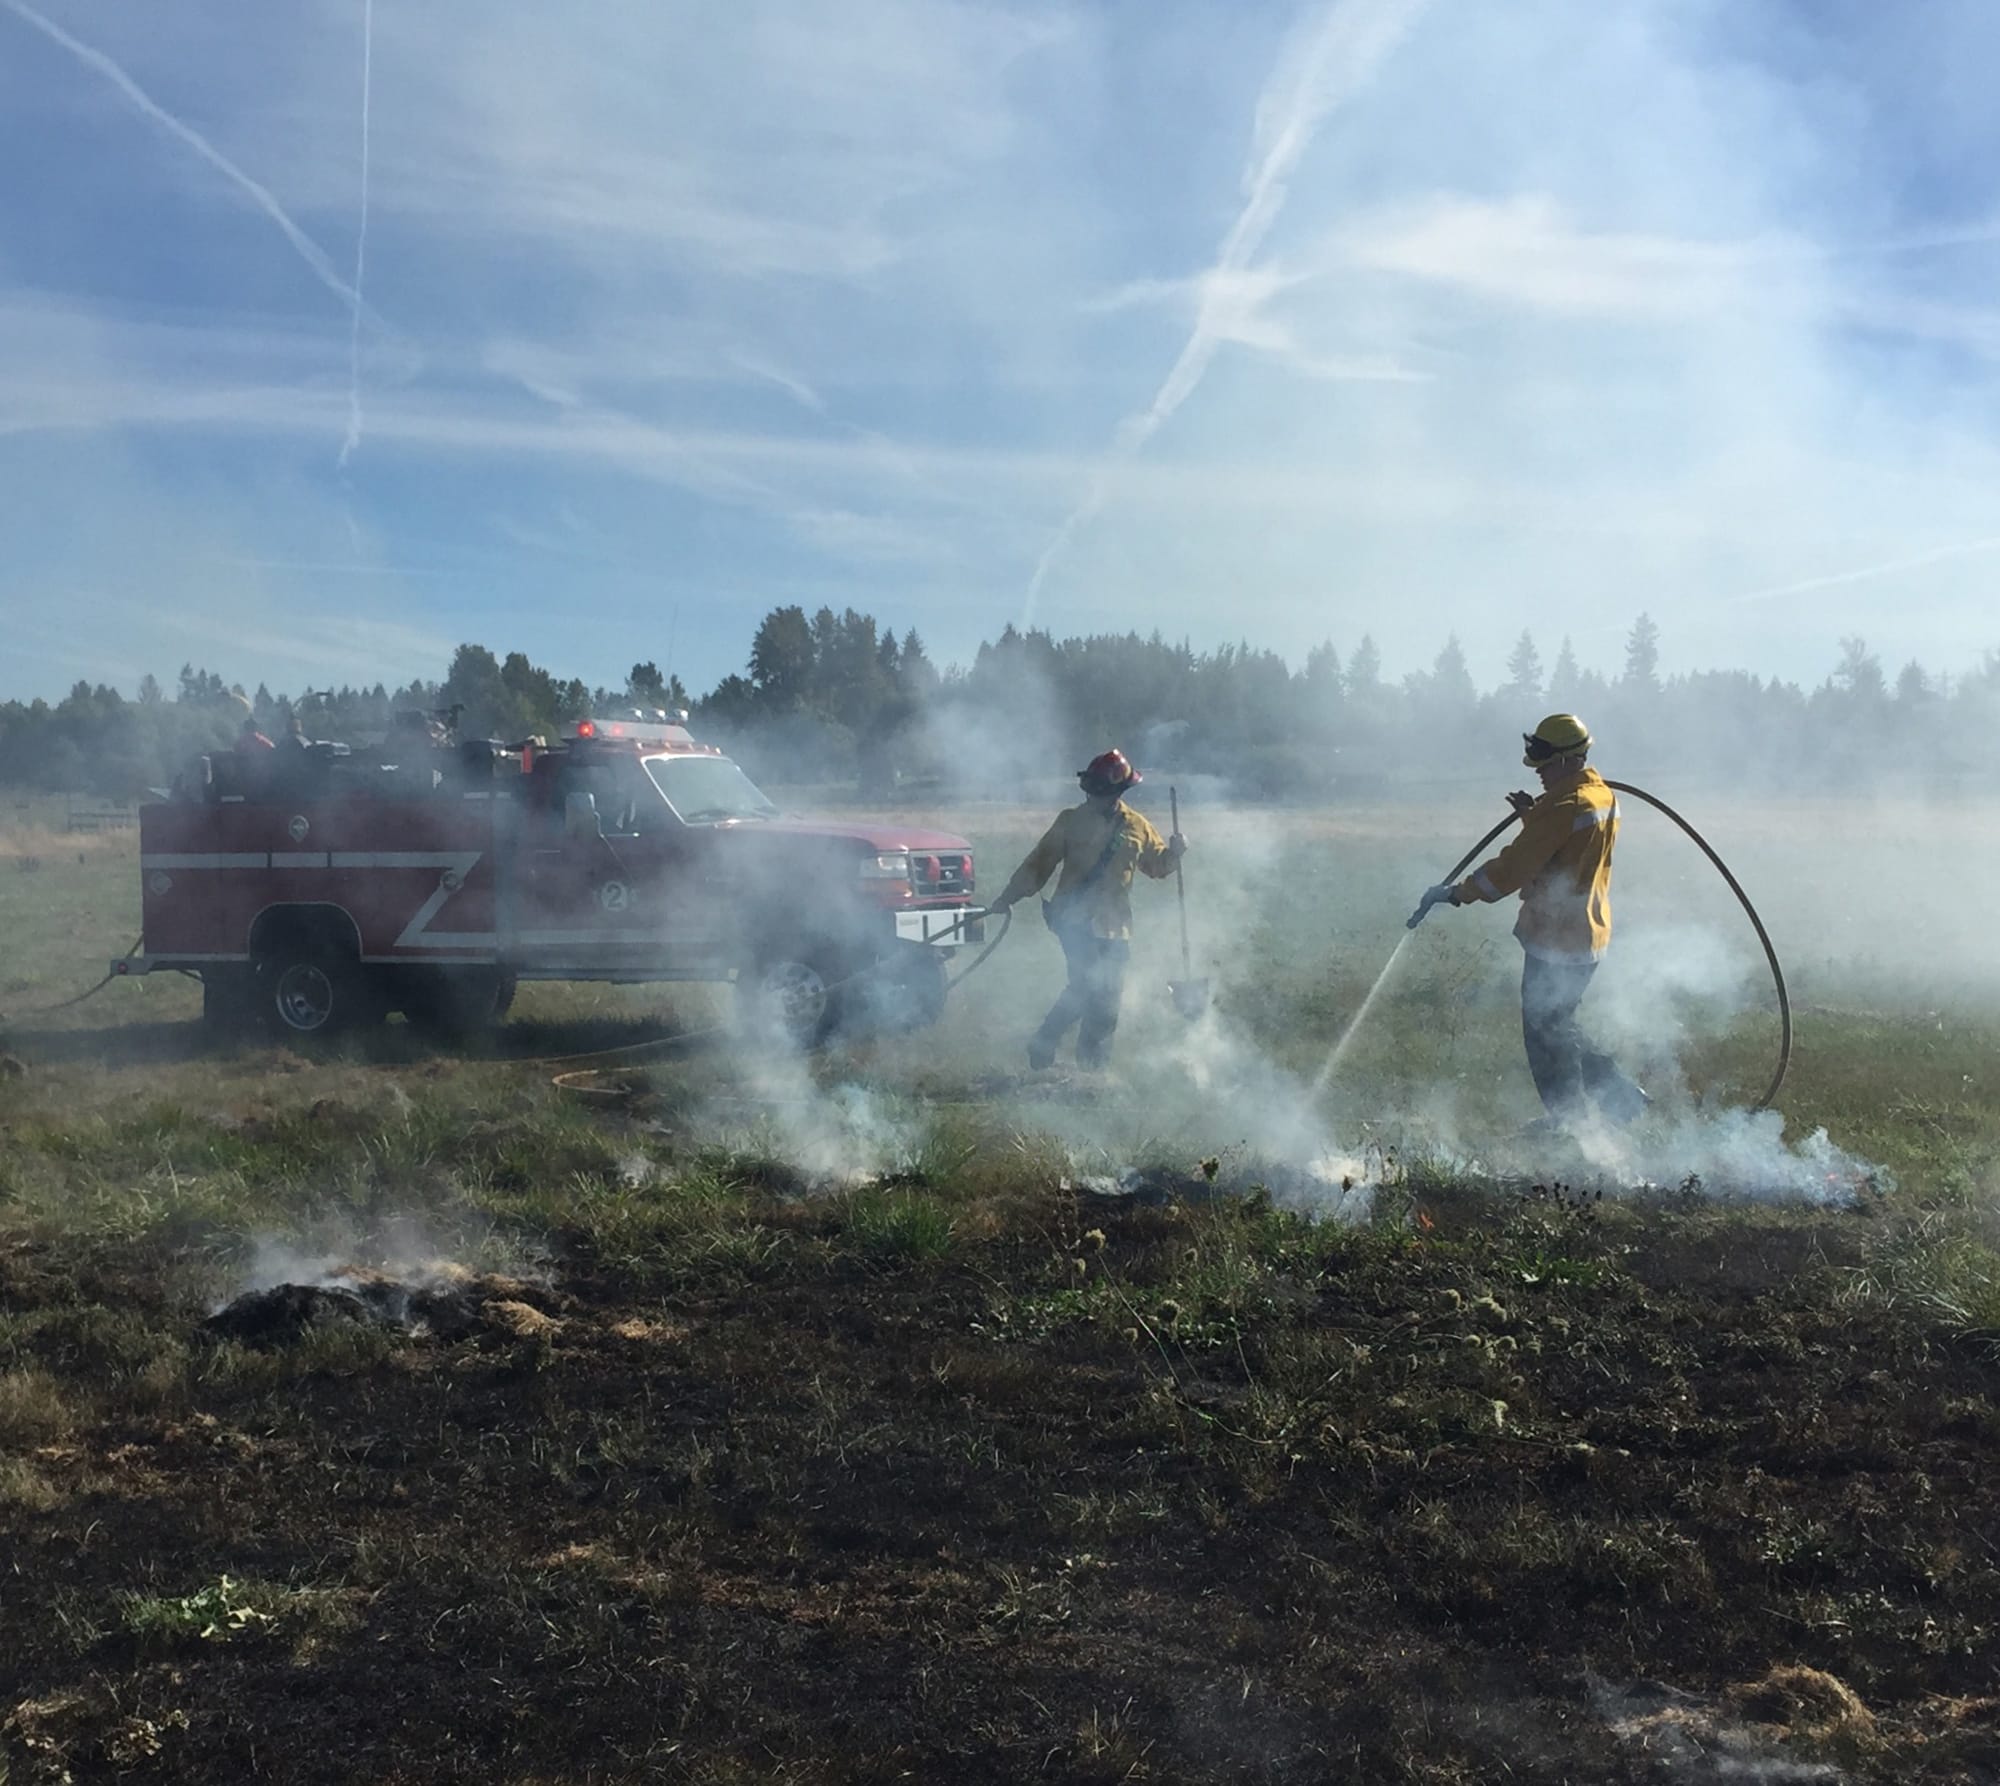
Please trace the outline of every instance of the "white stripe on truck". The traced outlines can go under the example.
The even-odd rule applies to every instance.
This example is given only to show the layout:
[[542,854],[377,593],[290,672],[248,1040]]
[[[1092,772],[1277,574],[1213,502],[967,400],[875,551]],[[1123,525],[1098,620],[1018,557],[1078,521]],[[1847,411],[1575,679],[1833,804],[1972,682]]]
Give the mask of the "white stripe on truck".
[[140,863],[142,870],[163,870],[186,871],[196,870],[265,869],[269,864],[268,852],[249,853],[163,853],[141,854]]
[[385,869],[458,868],[466,873],[479,859],[479,852],[457,853],[391,851],[367,852],[351,852],[333,851],[330,857],[330,866],[335,869]]

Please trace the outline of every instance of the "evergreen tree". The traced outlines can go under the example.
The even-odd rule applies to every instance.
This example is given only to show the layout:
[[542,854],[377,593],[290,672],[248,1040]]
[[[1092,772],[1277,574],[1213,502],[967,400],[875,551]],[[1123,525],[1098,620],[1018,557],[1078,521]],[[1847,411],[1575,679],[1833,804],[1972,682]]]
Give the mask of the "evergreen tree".
[[1329,640],[1313,648],[1308,654],[1304,668],[1304,681],[1308,692],[1316,703],[1329,703],[1337,699],[1342,689],[1342,670],[1338,652]]
[[1543,678],[1541,659],[1531,633],[1525,629],[1517,641],[1508,660],[1508,692],[1511,698],[1532,706],[1542,698]]
[[1347,690],[1356,696],[1373,695],[1381,689],[1382,663],[1380,652],[1371,635],[1364,634],[1347,668]]
[[762,699],[774,710],[793,710],[802,707],[811,690],[817,657],[814,629],[799,606],[793,605],[771,611],[765,618],[753,639],[750,656],[750,679]]
[[1658,672],[1659,650],[1659,629],[1648,613],[1642,612],[1636,619],[1628,636],[1622,685],[1627,691],[1649,695],[1658,693],[1660,685]]
[[1557,660],[1549,679],[1546,696],[1549,705],[1559,711],[1573,711],[1581,699],[1582,677],[1570,637],[1564,635]]
[[1886,682],[1880,659],[1867,649],[1865,640],[1859,637],[1848,637],[1841,640],[1842,657],[1833,674],[1833,686],[1858,703],[1873,706],[1886,698]]
[[928,656],[920,637],[913,626],[902,639],[899,661],[899,679],[904,690],[915,700],[922,701],[935,692],[939,685],[939,675]]
[[1477,703],[1477,693],[1463,649],[1457,635],[1453,632],[1437,656],[1425,688],[1426,701],[1441,715],[1459,716],[1469,714]]

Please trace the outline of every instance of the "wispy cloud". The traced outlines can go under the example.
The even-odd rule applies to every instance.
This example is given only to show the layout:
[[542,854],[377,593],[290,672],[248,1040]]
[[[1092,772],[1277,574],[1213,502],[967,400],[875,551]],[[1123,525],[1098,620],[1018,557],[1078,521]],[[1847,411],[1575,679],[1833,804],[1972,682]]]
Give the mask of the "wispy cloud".
[[1219,348],[1241,331],[1256,307],[1243,304],[1243,291],[1256,289],[1251,265],[1283,208],[1294,173],[1322,124],[1341,102],[1367,83],[1409,28],[1427,0],[1337,0],[1288,43],[1258,102],[1251,164],[1246,174],[1243,204],[1222,242],[1216,261],[1202,279],[1195,326],[1149,406],[1119,424],[1110,461],[1044,549],[1031,577],[1023,610],[1023,625],[1028,624],[1053,566],[1103,505],[1115,463],[1138,453],[1197,388]]
[[1754,281],[1760,301],[1769,304],[1814,257],[1809,245],[1795,240],[1709,241],[1580,228],[1553,199],[1539,193],[1495,201],[1445,194],[1365,219],[1341,236],[1339,255],[1350,266],[1416,278],[1495,300],[1563,314],[1653,318],[1711,317],[1725,313]]
[[338,465],[343,470],[361,443],[363,429],[362,394],[361,338],[369,211],[373,42],[373,0],[363,0],[362,35],[362,71],[360,113],[360,187],[350,341],[350,397],[348,430],[339,455]]
[[1923,552],[1752,590],[1727,598],[1727,605],[1733,606],[1770,601],[1818,591],[1903,574],[1953,560],[2000,551],[2000,535],[1939,546]]
[[276,225],[302,261],[326,289],[352,310],[360,310],[361,297],[338,273],[324,250],[297,224],[268,188],[252,178],[194,129],[164,109],[112,58],[67,32],[23,0],[0,0],[0,6],[51,40],[112,85],[146,118],[168,132],[223,176]]
[[1409,363],[1408,351],[1328,351],[1306,345],[1292,320],[1278,312],[1284,298],[1304,295],[1327,279],[1326,273],[1268,266],[1237,271],[1209,271],[1185,279],[1133,281],[1083,302],[1081,308],[1086,315],[1109,315],[1156,305],[1190,309],[1217,347],[1230,344],[1269,356],[1294,374],[1334,382],[1422,382],[1432,374]]

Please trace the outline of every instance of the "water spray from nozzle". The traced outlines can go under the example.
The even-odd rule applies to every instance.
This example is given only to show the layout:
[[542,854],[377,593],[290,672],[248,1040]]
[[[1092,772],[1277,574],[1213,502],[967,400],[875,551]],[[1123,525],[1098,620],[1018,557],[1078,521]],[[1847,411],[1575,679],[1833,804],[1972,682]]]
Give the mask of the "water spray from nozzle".
[[1329,1054],[1313,1086],[1314,1096],[1320,1094],[1340,1067],[1354,1038],[1372,1010],[1398,962],[1409,940],[1407,933],[1400,939],[1366,995]]

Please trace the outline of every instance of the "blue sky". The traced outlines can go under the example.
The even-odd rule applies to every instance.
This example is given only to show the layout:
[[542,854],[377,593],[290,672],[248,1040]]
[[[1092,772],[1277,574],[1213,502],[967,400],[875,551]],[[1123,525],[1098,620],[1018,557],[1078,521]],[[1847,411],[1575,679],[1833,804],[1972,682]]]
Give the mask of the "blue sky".
[[466,637],[602,682],[651,657],[700,688],[741,665],[755,621],[777,603],[863,607],[957,660],[1009,621],[1267,644],[1291,656],[1374,633],[1392,674],[1422,665],[1454,629],[1488,684],[1523,626],[1608,668],[1641,608],[1660,620],[1667,668],[1737,666],[1817,681],[1845,635],[1954,671],[2000,643],[1999,112],[1989,101],[2000,13],[1981,0],[1893,8],[1864,0],[1375,0],[946,4],[939,0],[593,0],[564,8],[523,0],[0,0],[0,698],[175,672],[185,659],[274,688],[437,674]]

